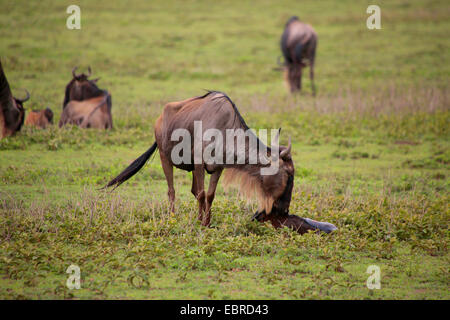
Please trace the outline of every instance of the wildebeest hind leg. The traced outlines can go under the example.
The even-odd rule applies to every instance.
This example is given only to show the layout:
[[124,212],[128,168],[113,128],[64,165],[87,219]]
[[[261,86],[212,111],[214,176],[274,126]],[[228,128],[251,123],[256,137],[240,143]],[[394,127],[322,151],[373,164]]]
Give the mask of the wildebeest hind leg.
[[175,211],[174,207],[175,197],[175,192],[173,182],[173,168],[172,164],[168,161],[163,152],[160,152],[160,155],[161,163],[166,179],[168,186],[168,195],[170,206],[170,211],[173,212]]
[[310,68],[310,79],[311,83],[312,95],[315,96],[316,94],[316,90],[314,82],[314,63],[315,62],[311,61]]
[[203,222],[203,225],[209,225],[210,223],[211,212],[211,208],[215,195],[216,188],[222,172],[221,168],[220,170],[216,171],[211,175],[209,185],[208,191],[206,197],[206,203],[205,214]]
[[[192,183],[191,192],[197,200],[198,195],[197,184],[195,172],[196,171],[192,171]],[[202,221],[202,211],[199,210],[198,217],[199,220]]]
[[193,173],[195,182],[196,198],[198,202],[198,218],[202,223],[203,224],[203,213],[205,210],[205,202],[204,179],[204,174],[205,176],[203,165],[196,165],[195,164]]

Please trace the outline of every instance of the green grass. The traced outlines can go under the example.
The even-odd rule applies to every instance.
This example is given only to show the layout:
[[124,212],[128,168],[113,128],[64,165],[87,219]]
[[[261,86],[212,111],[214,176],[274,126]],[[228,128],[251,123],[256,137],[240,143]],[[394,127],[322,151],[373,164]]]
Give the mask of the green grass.
[[[0,17],[0,50],[3,66],[14,93],[19,96],[26,87],[33,97],[24,107],[34,108],[52,107],[58,122],[65,88],[73,65],[85,70],[90,65],[101,86],[112,92],[114,129],[108,132],[74,128],[38,130],[25,127],[18,135],[0,140],[0,299],[126,298],[176,299],[449,299],[449,165],[450,161],[449,110],[449,4],[445,1],[380,1],[382,30],[369,31],[365,26],[369,1],[224,1],[218,2],[194,1],[110,2],[102,4],[81,1],[82,30],[66,30],[65,3],[17,1],[4,4]],[[157,154],[137,176],[112,193],[97,190],[153,144],[153,124],[165,103],[201,94],[205,88],[226,91],[235,102],[251,128],[282,128],[282,143],[292,136],[296,174],[291,213],[335,224],[340,229],[332,235],[308,234],[301,236],[289,230],[275,230],[271,226],[249,221],[257,205],[239,198],[237,190],[225,190],[219,186],[213,207],[212,228],[202,228],[196,218],[196,202],[190,192],[191,173],[176,170],[177,213],[168,213],[166,197],[167,187]],[[275,71],[279,37],[286,19],[295,14],[312,24],[319,34],[316,74],[317,98],[311,97],[308,77],[304,75],[302,95],[289,96],[281,72]],[[76,263],[81,269],[81,290],[70,290],[65,286],[68,266]],[[381,290],[370,290],[366,288],[367,266],[378,265],[381,269]]]

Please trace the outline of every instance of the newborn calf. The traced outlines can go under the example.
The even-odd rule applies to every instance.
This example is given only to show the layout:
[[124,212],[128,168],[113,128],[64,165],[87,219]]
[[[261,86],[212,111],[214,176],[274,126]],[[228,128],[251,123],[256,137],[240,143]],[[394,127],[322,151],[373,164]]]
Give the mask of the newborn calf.
[[338,229],[337,227],[330,223],[326,222],[321,222],[306,218],[302,218],[295,215],[280,215],[272,214],[268,215],[264,212],[256,212],[252,218],[252,220],[256,220],[260,222],[270,221],[275,228],[279,228],[285,226],[290,228],[296,231],[300,234],[304,234],[309,230],[322,231],[328,233]]
[[25,123],[25,125],[38,127],[44,129],[51,124],[53,124],[53,113],[51,109],[47,108],[44,110],[34,110],[30,111],[26,118]]

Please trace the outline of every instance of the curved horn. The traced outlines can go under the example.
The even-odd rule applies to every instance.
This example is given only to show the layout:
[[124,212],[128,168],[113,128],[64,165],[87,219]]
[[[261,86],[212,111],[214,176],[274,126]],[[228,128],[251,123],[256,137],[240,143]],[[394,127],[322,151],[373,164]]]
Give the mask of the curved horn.
[[[279,138],[281,130],[281,128],[279,128],[277,132],[275,137],[272,139],[271,144],[271,149],[274,149],[279,150]],[[271,157],[273,161],[277,161],[279,159],[279,155],[277,150],[277,153],[273,153],[272,152]]]
[[271,144],[273,146],[275,142],[278,146],[279,144],[279,138],[281,130],[281,128],[279,128],[277,133],[275,137],[272,139]]
[[74,78],[77,78],[78,77],[75,72],[78,67],[76,65],[72,70],[72,74]]
[[88,73],[87,77],[90,77],[92,73],[91,68],[92,67],[88,66]]
[[285,159],[289,159],[290,157],[292,144],[291,146],[291,137],[289,137],[289,140],[288,147],[280,153],[280,158]]
[[25,89],[24,89],[27,95],[24,99],[17,99],[17,98],[15,99],[21,103],[23,103],[29,100],[30,96],[30,93]]

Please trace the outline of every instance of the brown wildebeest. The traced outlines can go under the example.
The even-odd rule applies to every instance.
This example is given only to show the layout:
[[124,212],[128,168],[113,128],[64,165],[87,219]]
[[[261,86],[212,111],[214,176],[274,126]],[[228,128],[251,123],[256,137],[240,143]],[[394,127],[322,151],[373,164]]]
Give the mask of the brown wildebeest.
[[90,67],[88,67],[88,73],[87,75],[83,73],[78,75],[75,72],[78,67],[74,67],[72,71],[73,78],[66,87],[65,91],[65,95],[63,103],[63,110],[69,102],[73,100],[77,101],[81,101],[92,98],[100,96],[104,96],[108,93],[106,90],[99,89],[96,84],[99,78],[92,80],[87,79],[91,76],[92,72]]
[[291,92],[301,91],[302,69],[309,64],[311,85],[313,96],[316,91],[314,83],[314,68],[315,56],[318,39],[317,35],[311,25],[301,22],[298,17],[293,16],[286,22],[285,29],[281,37],[281,48],[284,58],[284,62],[286,77],[290,87]]
[[16,132],[20,130],[24,122],[25,114],[23,103],[28,100],[30,96],[27,90],[27,97],[23,99],[14,98],[12,94],[2,66],[1,61],[0,62],[0,118],[1,138],[15,134]]
[[32,126],[44,129],[48,126],[52,124],[53,124],[53,116],[54,116],[52,111],[49,107],[44,110],[33,110],[29,112],[27,116],[25,121],[25,125],[30,126]]
[[59,128],[67,124],[72,124],[84,128],[110,129],[113,127],[111,109],[111,95],[106,91],[105,95],[100,96],[81,101],[77,101],[73,100],[69,102],[63,110],[59,123]]
[[[143,154],[115,178],[110,181],[105,187],[118,186],[130,178],[140,170],[155,151],[159,149],[161,162],[168,185],[168,194],[171,210],[174,211],[175,192],[173,178],[173,167],[193,172],[193,179],[191,191],[198,201],[198,218],[204,226],[210,226],[211,207],[214,199],[217,184],[224,169],[226,183],[234,181],[240,182],[240,190],[246,194],[255,192],[259,200],[259,209],[254,218],[259,221],[270,220],[275,227],[288,226],[303,234],[309,229],[317,230],[322,228],[310,224],[304,219],[289,215],[289,209],[293,187],[294,175],[294,166],[291,156],[291,143],[286,147],[277,147],[268,148],[252,133],[245,137],[247,142],[243,148],[239,148],[239,137],[233,135],[229,136],[227,132],[251,132],[235,105],[229,97],[222,92],[210,91],[205,95],[167,104],[155,124],[155,134],[156,142]],[[187,161],[179,161],[173,156],[179,145],[178,141],[173,141],[174,133],[181,129],[189,138],[197,135],[198,123],[201,123],[200,134],[204,137],[206,132],[213,130],[219,132],[221,137],[225,137],[223,144],[216,137],[213,143],[200,141],[202,150],[206,150],[210,144],[214,146],[214,157],[219,154],[227,162],[209,161],[202,152],[199,160],[195,160],[195,143],[189,142],[187,150],[185,148],[176,154],[186,157]],[[258,152],[264,151],[269,163],[262,163],[261,159],[255,162],[250,161],[250,151],[251,139],[256,139]],[[274,164],[270,161],[277,161],[278,171],[270,175],[263,175],[260,170]],[[204,185],[205,171],[211,175],[209,187],[205,193]],[[239,154],[244,155],[243,161],[239,164]],[[233,147],[228,148],[230,140]],[[222,144],[222,149],[216,148]],[[224,150],[223,145],[228,145]]]

